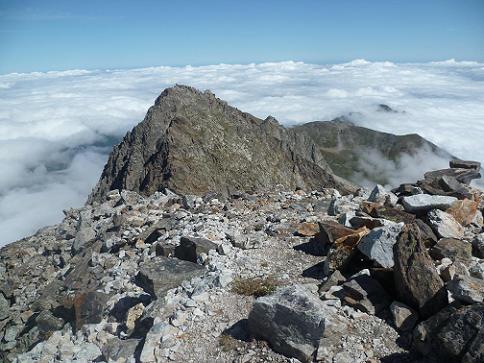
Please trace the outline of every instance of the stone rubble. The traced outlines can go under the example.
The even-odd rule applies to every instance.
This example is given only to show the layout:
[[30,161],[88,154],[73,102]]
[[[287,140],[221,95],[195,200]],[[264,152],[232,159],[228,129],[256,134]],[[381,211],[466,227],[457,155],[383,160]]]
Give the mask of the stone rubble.
[[362,190],[352,195],[341,196],[335,189],[286,191],[282,189],[251,194],[236,192],[227,197],[211,193],[204,196],[178,195],[167,189],[147,197],[125,190],[107,192],[104,201],[65,211],[65,219],[58,225],[44,228],[32,236],[3,247],[0,252],[0,361],[7,362],[282,362],[429,362],[441,361],[475,363],[484,361],[484,328],[483,323],[484,272],[482,219],[476,218],[482,211],[482,193],[467,184],[476,173],[473,163],[461,162],[454,168],[427,174],[424,180],[404,185],[389,192],[379,185],[371,192]]

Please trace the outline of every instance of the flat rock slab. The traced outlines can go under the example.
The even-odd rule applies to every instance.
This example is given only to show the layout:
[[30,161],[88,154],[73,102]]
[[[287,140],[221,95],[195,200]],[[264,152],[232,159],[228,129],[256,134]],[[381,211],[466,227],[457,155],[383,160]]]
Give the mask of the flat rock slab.
[[180,285],[184,280],[190,280],[195,277],[203,275],[206,271],[204,267],[192,262],[181,260],[174,258],[169,258],[160,256],[140,264],[139,271],[135,278],[135,283],[155,298],[163,296],[165,292]]
[[327,335],[331,335],[332,330],[339,329],[347,326],[347,319],[337,314],[336,308],[325,303],[309,291],[298,285],[278,289],[274,294],[258,298],[254,303],[248,319],[249,329],[252,335],[267,340],[274,350],[287,356],[296,358],[303,362],[311,362],[319,345],[320,339]]
[[444,210],[450,208],[453,203],[457,201],[457,198],[453,197],[436,195],[422,194],[414,195],[403,197],[402,203],[406,211],[412,213],[422,213],[428,211],[432,209],[440,209]]
[[449,163],[450,168],[456,168],[469,169],[480,170],[481,166],[481,163],[476,161],[462,160],[451,160]]

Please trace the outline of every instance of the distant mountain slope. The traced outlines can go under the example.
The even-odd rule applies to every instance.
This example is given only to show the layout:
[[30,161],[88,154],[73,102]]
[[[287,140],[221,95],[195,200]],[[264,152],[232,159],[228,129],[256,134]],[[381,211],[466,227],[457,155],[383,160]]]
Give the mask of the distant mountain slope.
[[[440,155],[449,155],[418,135],[396,136],[363,128],[341,120],[330,122],[313,122],[290,128],[284,128],[272,116],[263,120],[230,106],[208,91],[202,92],[190,87],[178,85],[164,90],[147,113],[144,120],[125,136],[121,143],[114,147],[100,179],[88,201],[101,200],[108,191],[115,189],[128,189],[148,195],[165,188],[186,194],[203,194],[207,192],[217,192],[227,195],[236,190],[247,191],[268,190],[280,185],[287,189],[317,189],[323,187],[334,187],[345,193],[353,192],[357,187],[346,180],[362,174],[359,162],[362,156],[370,150],[376,151],[388,160],[397,160],[402,154],[411,155],[424,147]],[[372,175],[363,171],[364,177],[375,182],[385,182],[385,175]]]
[[290,131],[297,134],[305,133],[318,146],[318,150],[324,157],[335,173],[340,176],[355,181],[355,175],[362,176],[369,180],[383,184],[388,182],[387,175],[377,174],[362,164],[363,158],[371,152],[383,161],[391,161],[397,164],[403,155],[414,156],[422,151],[431,153],[446,160],[454,159],[452,155],[417,134],[397,135],[381,132],[358,126],[343,118],[339,118],[332,121],[321,121],[311,122],[293,127]]

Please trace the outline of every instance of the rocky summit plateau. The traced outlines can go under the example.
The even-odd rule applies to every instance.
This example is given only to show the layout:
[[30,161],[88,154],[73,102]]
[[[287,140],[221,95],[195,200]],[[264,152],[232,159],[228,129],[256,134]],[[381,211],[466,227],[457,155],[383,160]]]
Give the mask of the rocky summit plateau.
[[[178,85],[163,92],[142,121],[113,150],[98,183],[83,208],[66,210],[63,222],[0,249],[0,362],[293,362],[371,363],[382,362],[441,362],[484,363],[484,193],[470,185],[472,180],[480,178],[480,163],[456,159],[417,135],[397,136],[364,129],[341,119],[283,128],[273,117],[262,120],[233,108],[209,93]],[[371,190],[358,186],[354,174],[361,174],[359,159],[372,149],[393,162],[422,149],[450,159],[449,168],[428,171],[422,178],[390,188],[378,184]],[[386,177],[366,172],[365,179],[377,181]]]

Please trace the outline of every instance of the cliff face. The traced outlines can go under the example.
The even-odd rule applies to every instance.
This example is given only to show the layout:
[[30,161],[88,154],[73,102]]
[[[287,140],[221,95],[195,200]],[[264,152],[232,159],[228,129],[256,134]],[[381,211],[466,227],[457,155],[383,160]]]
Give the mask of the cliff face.
[[323,186],[337,188],[345,192],[355,191],[355,186],[334,174],[314,143],[308,136],[289,133],[271,117],[262,120],[228,105],[209,92],[200,92],[187,86],[175,86],[164,91],[149,110],[144,120],[132,130],[112,152],[98,184],[90,197],[90,201],[99,200],[111,189],[126,189],[136,191],[146,195],[167,188],[183,193],[202,194],[210,191],[225,194],[238,190],[244,191],[267,190],[279,185],[285,188],[317,189]]
[[208,91],[202,92],[190,87],[177,85],[164,91],[149,110],[144,120],[133,129],[112,152],[99,182],[89,198],[89,202],[101,201],[108,191],[116,189],[127,189],[146,195],[168,188],[179,193],[200,195],[209,192],[216,192],[227,195],[235,191],[253,192],[270,190],[277,186],[292,190],[299,188],[307,190],[333,187],[345,194],[356,191],[356,186],[349,182],[355,174],[362,175],[368,180],[386,185],[385,175],[372,175],[360,168],[361,157],[370,150],[376,151],[384,160],[397,161],[403,155],[414,154],[423,148],[449,159],[451,156],[418,135],[397,136],[356,126],[346,121],[313,122],[286,129],[271,116],[263,120],[230,106]]

